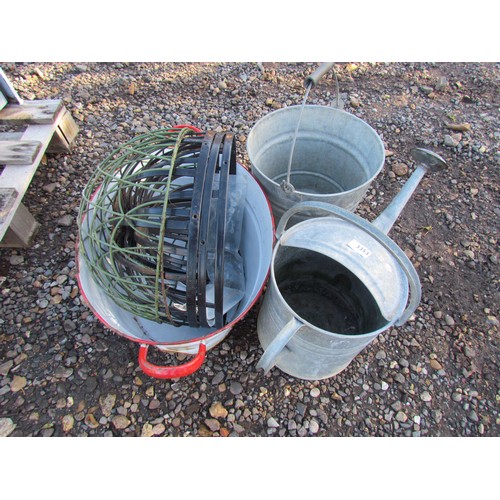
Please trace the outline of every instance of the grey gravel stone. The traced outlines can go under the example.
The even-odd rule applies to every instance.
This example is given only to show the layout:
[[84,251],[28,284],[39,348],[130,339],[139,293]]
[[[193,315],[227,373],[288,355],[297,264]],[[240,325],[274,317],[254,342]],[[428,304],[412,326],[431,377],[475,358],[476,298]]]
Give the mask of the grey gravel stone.
[[404,406],[402,402],[400,401],[395,401],[391,406],[392,409],[397,412],[401,411]]
[[469,358],[474,358],[476,355],[476,353],[474,349],[468,346],[465,346],[464,349],[464,354]]
[[404,358],[400,358],[398,362],[400,365],[400,366],[404,368],[404,367],[408,367],[409,365],[409,364],[408,360]]
[[449,326],[454,326],[455,324],[455,322],[451,315],[446,314],[445,317],[445,323]]
[[309,432],[312,434],[316,434],[319,430],[320,427],[318,422],[314,419],[310,421],[309,426]]
[[500,321],[494,316],[490,315],[487,317],[487,321],[486,321],[488,325],[491,325],[495,327],[499,327],[500,325]]
[[405,422],[408,420],[408,416],[403,412],[399,410],[395,417],[398,422]]
[[299,415],[304,416],[306,412],[307,408],[305,404],[298,402],[300,403],[297,403],[296,409]]
[[211,384],[216,385],[220,384],[224,379],[224,372],[220,371],[215,375],[211,381]]
[[434,419],[435,419],[436,423],[442,422],[441,421],[443,417],[443,412],[442,414],[441,410],[433,410],[432,414]]
[[479,420],[479,418],[476,412],[477,411],[472,410],[469,414],[468,417],[470,420],[474,422],[478,422]]
[[71,368],[64,368],[66,367],[59,366],[54,373],[55,378],[66,379],[69,377],[73,374],[73,369]]
[[50,183],[43,186],[44,191],[48,192],[49,194],[54,192],[57,187],[58,187],[58,183]]
[[243,391],[243,387],[240,383],[236,381],[232,381],[230,385],[230,390],[233,395],[237,395],[241,393]]
[[0,437],[6,437],[10,435],[15,430],[16,426],[16,425],[11,418],[0,418]]
[[420,399],[425,402],[429,402],[432,400],[432,396],[430,395],[428,391],[423,391],[420,395]]
[[210,430],[216,432],[214,431],[218,431],[220,428],[220,424],[218,420],[213,418],[210,418],[205,420],[205,423]]
[[321,393],[319,389],[317,388],[312,388],[310,392],[311,397],[315,398],[319,397],[320,393]]
[[49,303],[50,302],[46,299],[38,299],[36,302],[36,303],[41,309],[45,309],[48,307]]
[[23,263],[24,261],[24,257],[21,255],[14,255],[10,257],[9,261],[10,265],[15,266],[17,266]]
[[71,320],[68,319],[64,321],[63,326],[65,331],[68,332],[74,331],[76,328],[76,324]]
[[444,145],[450,147],[454,147],[458,146],[459,142],[458,140],[451,135],[447,134],[444,137]]
[[5,362],[0,365],[0,375],[6,376],[9,372],[12,367],[13,367],[14,363],[12,360],[10,360]]
[[69,227],[73,225],[74,219],[71,215],[66,215],[61,217],[57,220],[57,224],[61,226]]
[[279,426],[279,424],[274,417],[270,417],[269,419],[268,417],[267,423],[268,427],[273,428],[278,428]]

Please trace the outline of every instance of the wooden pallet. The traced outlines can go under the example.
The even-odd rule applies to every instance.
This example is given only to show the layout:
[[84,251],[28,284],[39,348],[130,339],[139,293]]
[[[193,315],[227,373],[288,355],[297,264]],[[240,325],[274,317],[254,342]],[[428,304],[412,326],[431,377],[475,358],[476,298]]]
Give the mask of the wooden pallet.
[[[75,138],[78,132],[78,128],[71,115],[60,100],[45,100],[23,101],[12,96],[12,87],[10,87],[10,95],[3,94],[9,102],[0,112],[0,123],[26,126],[23,132],[7,133],[0,133],[0,165],[5,165],[0,175],[0,247],[29,247],[38,229],[39,225],[23,204],[22,200],[45,153],[58,152],[70,152]],[[0,93],[4,92],[5,76],[0,72],[0,83],[3,78],[4,87],[0,84]]]
[[0,247],[29,247],[39,226],[23,204],[22,200],[45,153],[58,152],[71,152],[73,142],[78,132],[78,128],[71,115],[60,100],[26,101],[22,104],[9,104],[0,111],[0,122],[19,125],[28,125],[22,133],[0,133],[0,165],[5,165],[0,175]]

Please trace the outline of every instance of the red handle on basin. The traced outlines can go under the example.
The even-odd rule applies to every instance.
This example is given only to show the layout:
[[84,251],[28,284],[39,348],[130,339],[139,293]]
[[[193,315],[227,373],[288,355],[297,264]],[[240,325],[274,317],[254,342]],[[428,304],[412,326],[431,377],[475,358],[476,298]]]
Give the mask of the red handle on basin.
[[161,379],[171,379],[184,377],[193,373],[200,368],[204,361],[206,353],[206,347],[204,343],[199,343],[199,350],[195,357],[185,364],[176,366],[158,366],[151,363],[146,359],[149,345],[141,344],[138,357],[139,365],[144,372],[149,376]]

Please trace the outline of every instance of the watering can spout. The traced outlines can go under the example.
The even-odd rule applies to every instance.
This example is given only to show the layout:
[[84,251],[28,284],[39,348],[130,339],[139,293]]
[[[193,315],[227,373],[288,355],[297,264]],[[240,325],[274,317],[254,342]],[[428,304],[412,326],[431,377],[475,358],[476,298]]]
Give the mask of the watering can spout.
[[371,224],[387,235],[390,230],[399,216],[402,210],[413,194],[420,182],[427,172],[435,172],[447,168],[447,162],[434,152],[421,148],[417,148],[413,150],[412,155],[417,164],[416,169],[400,191],[386,208]]

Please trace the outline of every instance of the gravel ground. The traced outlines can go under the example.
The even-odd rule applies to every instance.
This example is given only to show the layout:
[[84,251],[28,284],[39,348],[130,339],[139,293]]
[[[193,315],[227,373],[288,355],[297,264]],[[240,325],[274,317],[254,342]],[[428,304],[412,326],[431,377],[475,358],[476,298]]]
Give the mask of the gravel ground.
[[[237,134],[239,162],[249,165],[244,142],[255,121],[272,110],[301,102],[304,92],[302,81],[318,65],[303,63],[59,63],[3,63],[3,68],[24,100],[62,98],[80,127],[73,153],[46,156],[23,201],[42,226],[31,249],[0,249],[0,436],[498,436],[500,427],[498,243],[499,191],[499,63],[348,63],[336,65],[343,108],[369,123],[383,139],[387,152],[386,163],[356,213],[372,221],[395,195],[415,168],[409,152],[416,144],[434,150],[448,161],[450,170],[424,179],[389,235],[407,253],[417,269],[422,283],[422,302],[407,325],[387,331],[355,358],[346,370],[329,380],[307,381],[295,379],[275,368],[266,377],[255,367],[262,353],[255,330],[259,303],[208,356],[200,369],[188,377],[166,381],[146,377],[137,364],[139,345],[105,329],[82,302],[76,279],[75,259],[76,221],[81,193],[91,173],[113,148],[140,133],[186,122],[204,129],[231,130]],[[335,79],[329,73],[310,94],[308,104],[329,105],[335,104]],[[164,365],[181,363],[185,358],[151,349],[150,359]]]

